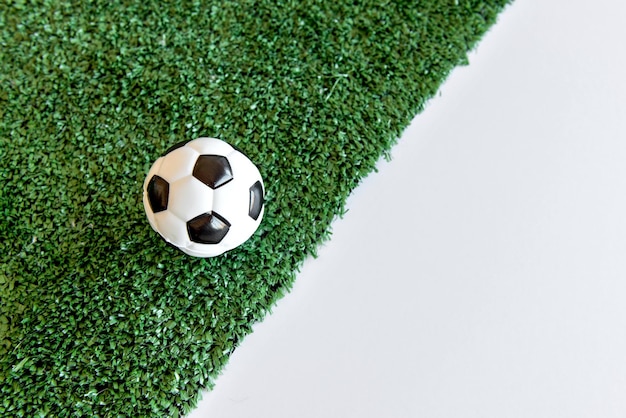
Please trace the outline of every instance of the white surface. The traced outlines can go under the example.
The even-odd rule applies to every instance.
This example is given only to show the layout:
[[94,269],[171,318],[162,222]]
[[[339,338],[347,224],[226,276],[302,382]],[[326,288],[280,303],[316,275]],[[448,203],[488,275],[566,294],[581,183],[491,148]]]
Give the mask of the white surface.
[[[504,13],[470,58],[470,66],[457,69],[425,112],[418,116],[393,151],[393,162],[379,164],[380,171],[369,176],[348,200],[349,213],[334,224],[333,239],[321,249],[318,259],[307,261],[292,291],[238,348],[217,384],[189,417],[263,418],[526,417],[626,417],[626,94],[624,79],[626,72],[626,3],[617,1],[559,1],[519,0]],[[372,223],[372,214],[387,221]]]

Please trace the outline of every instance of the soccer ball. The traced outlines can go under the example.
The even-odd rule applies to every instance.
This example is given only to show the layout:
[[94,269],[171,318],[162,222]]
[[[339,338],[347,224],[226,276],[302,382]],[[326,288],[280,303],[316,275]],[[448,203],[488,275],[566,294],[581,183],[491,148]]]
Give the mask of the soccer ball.
[[200,257],[211,257],[219,255],[244,243],[258,228],[264,212],[264,191],[262,179],[258,169],[246,156],[225,142],[214,138],[199,138],[192,141],[175,145],[154,163],[149,171],[143,186],[143,203],[150,225],[167,241],[189,255]]

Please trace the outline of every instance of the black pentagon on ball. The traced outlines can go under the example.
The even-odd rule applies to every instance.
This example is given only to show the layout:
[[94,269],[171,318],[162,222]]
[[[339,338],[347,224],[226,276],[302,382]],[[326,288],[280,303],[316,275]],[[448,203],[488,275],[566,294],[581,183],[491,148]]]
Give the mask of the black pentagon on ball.
[[250,188],[249,216],[255,220],[257,220],[260,214],[263,207],[264,199],[263,187],[260,181],[256,181]]
[[232,170],[230,165],[226,157],[218,155],[202,155],[198,157],[193,170],[193,176],[212,189],[217,189],[233,179]]
[[189,141],[183,141],[178,143],[177,143],[168,148],[164,154],[163,155],[163,156],[168,154],[177,149],[181,148],[186,145]]
[[169,192],[169,183],[158,175],[154,175],[150,180],[147,186],[147,190],[148,200],[153,213],[157,213],[166,210],[168,206]]
[[187,222],[187,228],[190,239],[194,242],[204,244],[218,244],[227,234],[231,224],[221,216],[215,212],[209,212],[200,215]]

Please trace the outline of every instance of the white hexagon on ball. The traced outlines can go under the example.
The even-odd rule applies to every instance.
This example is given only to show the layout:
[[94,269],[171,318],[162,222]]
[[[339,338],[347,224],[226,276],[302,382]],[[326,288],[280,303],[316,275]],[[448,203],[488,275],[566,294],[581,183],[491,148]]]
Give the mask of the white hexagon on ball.
[[154,163],[147,175],[143,189],[144,208],[150,224],[166,241],[190,255],[200,257],[213,257],[235,248],[250,238],[258,228],[264,213],[264,186],[259,170],[246,156],[225,142],[214,138],[199,138],[192,141],[175,145]]

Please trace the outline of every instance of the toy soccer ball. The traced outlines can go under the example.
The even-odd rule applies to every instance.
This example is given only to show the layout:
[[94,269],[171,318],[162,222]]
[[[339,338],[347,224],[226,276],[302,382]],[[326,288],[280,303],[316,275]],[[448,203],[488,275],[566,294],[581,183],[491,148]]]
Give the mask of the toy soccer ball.
[[144,182],[143,193],[144,208],[151,226],[168,242],[190,255],[200,257],[217,256],[242,244],[256,231],[261,221],[264,209],[264,191],[262,179],[258,169],[246,156],[225,142],[212,138],[199,138],[192,141],[175,145],[153,164]]

